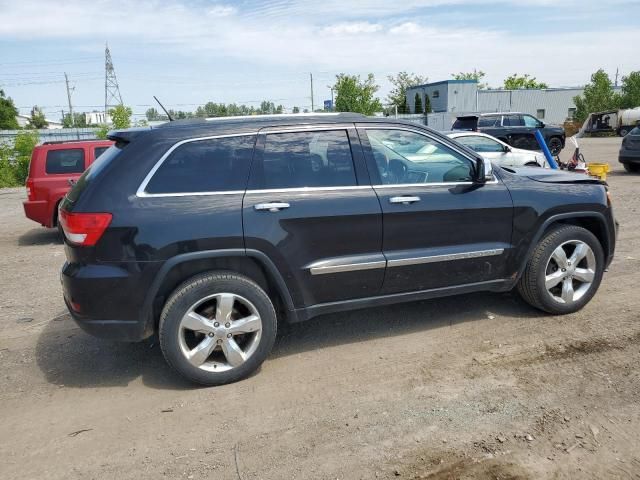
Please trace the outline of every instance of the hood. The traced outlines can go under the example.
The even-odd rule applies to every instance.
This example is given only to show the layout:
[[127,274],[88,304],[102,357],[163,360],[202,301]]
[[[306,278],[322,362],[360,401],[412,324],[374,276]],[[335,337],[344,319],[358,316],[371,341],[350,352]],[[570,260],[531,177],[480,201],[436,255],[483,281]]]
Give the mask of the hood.
[[569,184],[581,183],[600,184],[606,185],[606,183],[598,179],[583,173],[568,172],[566,171],[550,169],[545,169],[537,167],[523,167],[519,168],[505,167],[501,167],[505,170],[516,175],[528,177],[532,180],[544,183]]

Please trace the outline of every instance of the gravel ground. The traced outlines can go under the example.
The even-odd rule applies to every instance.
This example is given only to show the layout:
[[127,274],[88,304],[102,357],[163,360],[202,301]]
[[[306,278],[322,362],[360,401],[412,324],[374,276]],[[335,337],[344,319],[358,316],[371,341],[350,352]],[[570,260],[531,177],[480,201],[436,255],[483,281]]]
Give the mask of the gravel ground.
[[492,478],[509,479],[548,478],[640,478],[640,298],[636,292],[640,279],[640,176],[627,175],[616,161],[620,138],[584,139],[581,147],[588,161],[608,161],[614,169],[609,178],[620,230],[616,258],[594,300],[579,313],[561,317],[540,314],[511,294],[476,294],[327,316],[282,329],[275,350],[257,374],[240,383],[216,388],[196,388],[184,382],[165,365],[155,339],[139,344],[119,344],[95,339],[79,331],[65,311],[57,277],[65,256],[55,234],[23,218],[24,188],[0,190],[0,360],[3,366],[0,399],[0,478],[95,479],[183,478],[248,479]]

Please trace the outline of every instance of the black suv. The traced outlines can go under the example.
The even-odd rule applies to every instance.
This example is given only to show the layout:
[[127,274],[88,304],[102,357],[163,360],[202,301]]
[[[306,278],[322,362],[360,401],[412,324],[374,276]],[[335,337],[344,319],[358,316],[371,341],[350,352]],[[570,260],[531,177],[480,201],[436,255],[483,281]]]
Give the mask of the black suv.
[[137,341],[157,333],[166,360],[188,379],[212,386],[241,379],[259,367],[273,346],[278,321],[298,322],[326,313],[477,291],[507,291],[516,287],[524,299],[536,308],[556,314],[575,312],[592,299],[613,256],[616,230],[607,190],[601,182],[587,176],[537,168],[496,169],[471,150],[423,126],[350,114],[325,114],[174,122],[152,129],[134,129],[109,132],[115,144],[88,169],[60,205],[59,218],[65,237],[66,260],[61,277],[65,301],[74,319],[87,332],[104,338]]
[[552,155],[557,156],[564,147],[566,137],[564,129],[560,126],[548,125],[531,115],[513,112],[505,113],[475,114],[458,116],[452,127],[453,130],[468,130],[479,131],[493,136],[514,147],[532,150],[540,150],[539,145],[534,135],[535,130],[540,130]]

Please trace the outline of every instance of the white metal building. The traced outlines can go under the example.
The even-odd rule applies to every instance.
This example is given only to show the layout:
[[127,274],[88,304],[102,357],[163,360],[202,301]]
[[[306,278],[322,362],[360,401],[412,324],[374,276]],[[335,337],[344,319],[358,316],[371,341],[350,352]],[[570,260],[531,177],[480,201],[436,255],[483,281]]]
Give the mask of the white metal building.
[[415,86],[407,89],[407,104],[413,114],[415,110],[415,97],[416,93],[421,96],[423,108],[428,95],[433,112],[444,119],[445,129],[449,128],[456,116],[461,113],[477,112],[481,113],[514,111],[530,114],[549,124],[562,124],[567,120],[573,118],[576,108],[573,99],[583,93],[584,87],[510,90],[498,89],[478,89],[476,80],[449,80]]

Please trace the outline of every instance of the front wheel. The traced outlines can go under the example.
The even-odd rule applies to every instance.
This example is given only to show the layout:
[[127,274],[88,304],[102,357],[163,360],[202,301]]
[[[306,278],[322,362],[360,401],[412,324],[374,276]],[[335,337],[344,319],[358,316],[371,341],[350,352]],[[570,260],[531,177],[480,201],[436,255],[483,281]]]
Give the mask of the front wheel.
[[629,133],[629,129],[626,127],[621,127],[619,131],[619,133],[620,137],[624,137]]
[[624,169],[629,173],[636,173],[640,172],[640,165],[634,164],[626,163],[622,165],[624,165]]
[[552,155],[555,156],[559,155],[562,149],[562,141],[559,137],[554,137],[549,140],[548,145],[549,150]]
[[161,315],[159,327],[159,340],[165,360],[183,376],[194,382],[211,386],[229,383],[245,378],[257,369],[269,354],[276,338],[277,322],[274,306],[263,289],[250,279],[238,274],[223,272],[209,272],[188,280],[176,289],[165,305]]
[[535,248],[518,283],[518,291],[524,300],[534,307],[552,314],[568,314],[580,310],[592,299],[600,284],[604,269],[604,252],[598,240],[589,230],[571,225],[564,225],[553,229],[547,233]]

